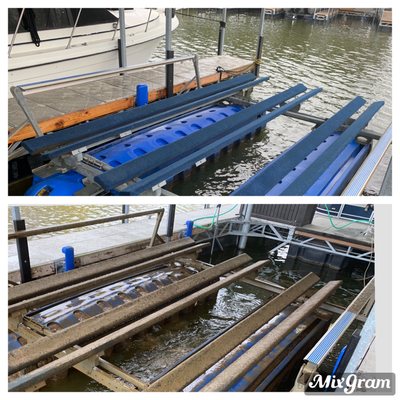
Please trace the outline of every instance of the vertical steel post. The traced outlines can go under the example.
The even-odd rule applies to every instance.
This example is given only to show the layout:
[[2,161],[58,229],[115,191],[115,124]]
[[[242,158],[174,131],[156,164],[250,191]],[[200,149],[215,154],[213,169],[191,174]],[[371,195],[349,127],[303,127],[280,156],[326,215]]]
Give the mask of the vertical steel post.
[[119,66],[122,67],[126,67],[127,65],[126,44],[126,34],[125,15],[124,8],[119,8],[119,15],[120,35],[120,39],[118,40],[119,58]]
[[217,234],[219,219],[219,217],[221,209],[221,204],[218,204],[217,207],[217,215],[216,220],[214,224],[214,231],[213,235],[212,244],[210,252],[210,258],[209,262],[211,265],[212,261],[212,258],[214,250],[216,240],[218,240],[217,238]]
[[[174,58],[174,53],[172,49],[172,8],[165,8],[166,22],[165,40],[166,54],[166,59],[170,59]],[[173,88],[174,84],[173,82],[174,70],[174,66],[172,63],[166,66],[166,83],[167,97],[173,97]]]
[[225,7],[222,12],[222,19],[220,22],[219,32],[218,45],[218,55],[222,55],[223,53],[224,44],[225,38],[225,33],[227,18],[227,10]]
[[256,57],[255,64],[255,74],[257,77],[259,76],[261,61],[264,36],[265,15],[265,9],[261,7],[260,20],[260,24],[258,41]]
[[[129,214],[129,205],[122,205],[122,214],[126,214],[125,215]],[[129,220],[127,219],[123,219],[122,221],[123,225],[125,223],[129,223]]]
[[[32,279],[30,261],[28,244],[27,237],[16,239],[17,252],[19,264],[20,275],[21,283],[30,282]],[[12,218],[15,231],[21,231],[26,229],[25,222],[21,217],[20,211],[19,207],[12,207],[11,211],[12,213]]]
[[170,204],[169,207],[168,212],[167,231],[167,235],[166,233],[167,238],[167,242],[169,242],[172,240],[174,228],[174,222],[175,218],[176,206],[175,204]]
[[243,250],[246,248],[249,230],[250,230],[251,217],[253,208],[253,204],[246,204],[245,207],[244,223],[242,226],[240,239],[238,244],[238,248],[239,250]]

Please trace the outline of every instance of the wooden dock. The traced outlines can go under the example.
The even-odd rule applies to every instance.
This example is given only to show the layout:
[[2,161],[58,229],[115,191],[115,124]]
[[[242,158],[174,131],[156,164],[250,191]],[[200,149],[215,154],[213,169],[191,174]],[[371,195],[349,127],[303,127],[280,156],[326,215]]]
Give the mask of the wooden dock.
[[392,27],[392,10],[390,9],[386,9],[384,10],[383,10],[379,25],[381,27]]
[[317,9],[314,13],[314,20],[327,21],[335,17],[338,13],[338,9],[328,8],[330,9]]
[[[166,97],[165,80],[165,65],[123,75],[90,82],[27,95],[27,102],[36,118],[43,133],[55,131],[89,120],[120,111],[134,106],[136,85],[143,82],[149,86],[149,102]],[[225,55],[199,59],[200,85],[207,85],[230,77],[247,72],[254,68],[254,63],[251,61]],[[33,129],[29,124],[15,133],[16,129],[26,120],[24,113],[14,99],[9,99],[8,106],[9,145],[36,136]],[[196,87],[195,74],[192,61],[190,61],[176,64],[174,68],[174,94]],[[216,72],[219,66],[223,72]]]
[[282,8],[266,8],[265,11],[265,16],[273,17],[276,16],[283,15],[285,10]]
[[339,7],[338,12],[339,15],[357,17],[368,17],[373,18],[376,14],[378,9],[372,8],[340,8]]
[[[374,235],[373,230],[368,230],[368,225],[362,223],[356,222],[352,224],[345,229],[339,230],[335,229],[331,224],[328,217],[325,215],[316,213],[311,224],[308,224],[296,229],[296,234],[305,237],[311,237],[311,238],[324,240],[328,238],[330,242],[338,245],[351,246],[355,249],[367,251],[374,247]],[[335,222],[340,226],[344,225],[348,222],[345,220],[338,220],[334,218]]]

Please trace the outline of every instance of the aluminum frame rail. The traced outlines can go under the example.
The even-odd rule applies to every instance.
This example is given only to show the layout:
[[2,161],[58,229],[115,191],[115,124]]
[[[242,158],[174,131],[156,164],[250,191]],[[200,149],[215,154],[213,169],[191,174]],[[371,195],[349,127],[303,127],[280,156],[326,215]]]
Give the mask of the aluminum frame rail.
[[[338,112],[284,152],[278,157],[268,164],[235,191],[230,194],[234,196],[265,195],[285,177],[289,173],[295,169],[312,151],[329,138],[333,133],[338,131],[349,119],[352,115],[360,109],[366,102],[363,98],[358,96],[351,101]],[[312,162],[311,166],[300,173],[299,178],[295,180],[287,187],[282,191],[281,195],[303,195],[316,181],[321,175],[337,158],[349,143],[353,141],[379,110],[383,106],[383,102],[379,101],[372,104],[355,120],[341,133],[339,138],[331,146]]]
[[295,391],[304,391],[306,388],[308,383],[312,378],[325,358],[329,354],[333,347],[352,323],[365,307],[373,301],[375,297],[375,278],[372,278],[368,284],[363,289],[323,336],[304,358],[305,363],[297,376],[296,383],[293,389]]
[[176,63],[183,62],[191,60],[193,63],[197,86],[200,87],[200,80],[197,54],[184,57],[145,63],[113,69],[97,71],[93,72],[60,78],[49,80],[29,83],[11,87],[10,90],[17,103],[21,108],[27,119],[12,133],[14,134],[24,127],[27,121],[29,121],[37,136],[38,137],[42,137],[43,133],[26,100],[24,94],[41,92],[51,89],[64,88],[64,87],[80,83],[89,82],[102,78],[110,77],[137,70],[151,68],[162,65],[170,65]]
[[[109,191],[128,181],[141,176],[157,169],[165,168],[165,174],[171,177],[171,172],[167,172],[172,163],[182,160],[191,165],[205,156],[204,151],[208,154],[215,153],[215,148],[222,148],[246,135],[260,128],[270,120],[274,118],[320,92],[322,89],[315,89],[286,104],[264,116],[257,118],[269,109],[282,103],[307,90],[304,85],[300,84],[295,86],[261,102],[240,111],[229,117],[210,126],[197,131],[188,136],[136,159],[130,161],[96,176],[94,179],[104,190]],[[154,181],[158,183],[162,177],[149,178],[149,182],[144,184],[138,191],[143,192],[144,188],[152,185]],[[183,165],[179,165],[178,170],[182,170]],[[130,187],[129,192],[134,189]]]
[[70,127],[45,136],[24,141],[21,145],[31,154],[41,154],[44,159],[52,159],[60,155],[70,153],[75,150],[86,147],[105,140],[110,140],[118,137],[122,134],[131,133],[189,111],[220,100],[237,92],[248,88],[268,80],[268,76],[255,81],[255,74],[249,73],[240,76],[181,95],[154,102],[142,107],[137,107],[112,115],[102,117],[84,124]]
[[371,177],[377,166],[392,142],[392,126],[391,124],[384,134],[380,139],[367,158],[363,163],[358,171],[345,189],[342,194],[344,196],[357,196],[362,194],[363,190]]
[[[308,233],[297,230],[299,229],[293,226],[271,221],[262,221],[252,218],[249,231],[246,235],[250,237],[256,237],[273,240],[277,241],[281,243],[272,249],[271,253],[284,246],[293,244],[300,247],[304,247],[336,255],[367,262],[375,263],[375,257],[374,246],[370,246],[348,243],[347,245],[344,240],[340,242],[328,237],[324,238],[320,237],[308,237],[298,238]],[[241,228],[245,221],[235,220],[227,220],[220,223],[217,228],[217,237],[220,238],[226,236],[244,236]],[[197,244],[202,241],[199,234],[195,236]],[[206,231],[207,236],[204,240],[210,240],[210,237]],[[342,247],[334,247],[333,244],[337,244]]]

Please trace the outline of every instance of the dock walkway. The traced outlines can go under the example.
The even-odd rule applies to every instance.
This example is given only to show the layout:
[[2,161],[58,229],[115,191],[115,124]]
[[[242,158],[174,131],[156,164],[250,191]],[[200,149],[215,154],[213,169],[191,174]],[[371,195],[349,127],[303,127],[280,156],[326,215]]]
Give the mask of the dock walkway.
[[[296,234],[312,234],[313,237],[317,238],[319,237],[324,238],[328,237],[342,240],[347,245],[351,245],[355,248],[359,247],[364,248],[369,248],[374,246],[374,233],[373,229],[368,229],[368,225],[363,223],[355,222],[344,229],[337,229],[333,227],[328,217],[323,214],[316,213],[311,224],[305,225],[296,229]],[[339,228],[349,223],[347,220],[340,220],[334,217],[333,218],[334,224]]]
[[[61,251],[63,246],[70,246],[74,247],[76,256],[86,253],[105,249],[150,238],[153,232],[155,221],[155,217],[150,218],[144,217],[139,219],[131,219],[129,223],[124,224],[118,223],[93,229],[76,232],[70,232],[56,235],[45,238],[29,239],[29,243],[30,261],[32,266],[54,261],[65,257]],[[200,205],[198,210],[183,212],[177,212],[175,216],[174,233],[178,233],[186,228],[186,221],[208,216],[213,215],[215,211],[214,207],[201,210]],[[8,267],[9,271],[14,271],[19,269],[17,251],[15,241],[10,241],[8,247]],[[168,217],[165,214],[159,229],[159,235],[166,235]],[[232,218],[240,211],[237,206],[235,209],[220,217],[219,221]],[[221,207],[221,214],[227,211],[233,207],[232,205],[225,205]],[[203,225],[211,222],[211,219],[201,221]]]
[[[26,95],[27,102],[33,114],[40,123],[41,130],[45,133],[74,125],[81,122],[132,107],[134,103],[134,98],[137,84],[144,83],[148,85],[150,102],[166,96],[165,85],[165,66],[159,66],[118,76],[100,79],[85,83]],[[254,62],[227,55],[222,55],[199,59],[199,72],[201,85],[207,85],[228,77],[246,72],[254,68]],[[35,136],[33,129],[29,126],[23,128],[13,137],[12,132],[26,120],[24,113],[13,98],[8,101],[8,122],[10,134],[9,144]],[[196,83],[194,67],[192,61],[186,61],[174,65],[174,92],[178,93],[182,90],[195,87]],[[223,72],[216,72],[219,66]]]

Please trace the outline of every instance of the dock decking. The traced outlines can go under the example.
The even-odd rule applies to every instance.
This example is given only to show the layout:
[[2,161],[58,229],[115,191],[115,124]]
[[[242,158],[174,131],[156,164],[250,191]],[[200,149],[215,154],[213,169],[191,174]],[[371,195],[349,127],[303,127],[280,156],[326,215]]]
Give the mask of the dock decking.
[[382,27],[392,27],[392,10],[384,10],[381,17],[379,26],[380,25]]
[[[165,80],[165,67],[163,66],[113,77],[44,92],[30,94],[26,96],[28,104],[39,123],[41,130],[45,133],[75,125],[81,122],[126,109],[134,105],[136,85],[140,83],[146,83],[149,88],[149,101],[154,101],[161,98],[166,97]],[[207,85],[250,70],[255,67],[252,61],[226,55],[222,55],[199,59],[200,85]],[[26,126],[13,135],[12,132],[26,120],[25,115],[14,99],[9,99],[8,106],[8,123],[11,134],[8,140],[10,144],[35,136],[34,131],[30,125]],[[176,93],[196,86],[195,75],[193,65],[191,61],[174,65],[174,92]],[[216,72],[217,67],[221,67],[223,72]]]
[[[63,234],[29,240],[30,261],[32,266],[50,262],[64,257],[61,251],[62,247],[68,245],[74,247],[77,256],[83,253],[93,252],[119,245],[130,243],[150,238],[154,228],[155,218],[144,217],[140,219],[134,219],[125,224],[119,223],[77,232],[70,232]],[[176,213],[175,218],[175,233],[184,230],[186,221],[205,216],[213,215],[214,209],[200,209],[200,206],[198,210]],[[10,242],[8,246],[8,265],[9,271],[19,270],[16,246],[15,243]],[[220,217],[220,221],[234,217],[239,208],[237,208]],[[167,228],[167,219],[165,216],[160,225],[159,234],[164,235]],[[232,205],[226,205],[221,207],[221,214],[232,208]],[[203,224],[210,223],[212,219],[203,221]]]

